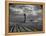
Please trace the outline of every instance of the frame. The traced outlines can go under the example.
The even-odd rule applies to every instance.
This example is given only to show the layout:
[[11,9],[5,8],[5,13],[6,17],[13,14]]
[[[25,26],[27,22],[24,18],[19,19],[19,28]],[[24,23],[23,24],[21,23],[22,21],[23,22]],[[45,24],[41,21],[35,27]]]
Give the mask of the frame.
[[[44,33],[45,31],[45,3],[41,2],[26,2],[14,1],[8,1],[4,2],[6,3],[5,9],[6,7],[5,11],[6,9],[5,14],[5,20],[6,18],[5,23],[5,28],[6,36],[14,35],[18,35],[22,34],[20,35],[25,34],[32,34],[37,33],[35,34],[40,33]],[[12,28],[10,26],[10,6],[11,6],[15,7],[16,4],[16,7],[22,5],[21,6],[25,5],[24,6],[30,6],[31,5],[40,7],[41,6],[40,10],[41,9],[40,11],[42,11],[41,15],[42,17],[42,29],[41,27],[42,30],[41,31],[37,31],[36,29],[37,27],[37,23],[35,23],[35,27],[34,31],[30,32],[32,31],[24,32],[19,31],[21,32],[10,32],[10,29],[8,28]],[[34,16],[36,15],[38,14],[34,14]],[[34,18],[37,19],[37,18],[38,17]],[[24,22],[25,24],[25,19]],[[25,16],[25,14],[23,15]],[[24,7],[24,8],[25,8],[26,7]],[[30,9],[30,8],[29,7],[29,9]],[[13,10],[13,9],[12,8],[12,10]],[[36,10],[37,10],[37,9],[36,8]],[[28,12],[27,11],[27,13],[28,13]],[[21,14],[22,14],[22,13],[21,12]],[[25,18],[26,18],[27,17],[25,17]],[[15,20],[16,20],[16,19],[15,18]],[[31,19],[31,21],[32,21],[32,20]],[[15,21],[15,23],[16,23],[16,22]],[[15,24],[15,26],[16,26],[16,25]]]

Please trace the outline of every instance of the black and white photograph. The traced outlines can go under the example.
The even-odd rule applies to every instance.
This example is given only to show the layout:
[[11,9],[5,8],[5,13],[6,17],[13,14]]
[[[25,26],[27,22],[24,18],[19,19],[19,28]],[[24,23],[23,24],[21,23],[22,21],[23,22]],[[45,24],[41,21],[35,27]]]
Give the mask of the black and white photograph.
[[35,4],[37,5],[33,4],[19,4],[9,3],[9,32],[34,32],[43,31],[43,5]]

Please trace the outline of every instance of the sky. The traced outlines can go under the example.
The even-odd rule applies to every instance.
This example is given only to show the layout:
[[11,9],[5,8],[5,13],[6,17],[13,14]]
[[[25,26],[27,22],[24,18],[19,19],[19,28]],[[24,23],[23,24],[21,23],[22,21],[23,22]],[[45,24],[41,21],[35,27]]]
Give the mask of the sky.
[[33,16],[39,15],[37,14],[42,12],[42,10],[39,5],[15,5],[17,6],[13,5],[11,7],[10,5],[10,10],[14,12],[16,13],[14,14],[22,14],[26,13],[27,15],[30,14],[35,15]]

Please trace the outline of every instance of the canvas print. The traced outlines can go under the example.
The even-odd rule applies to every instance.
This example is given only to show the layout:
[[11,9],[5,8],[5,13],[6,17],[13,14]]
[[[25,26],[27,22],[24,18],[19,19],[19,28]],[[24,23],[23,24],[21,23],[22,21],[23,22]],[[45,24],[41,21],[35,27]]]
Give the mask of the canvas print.
[[43,5],[35,4],[37,5],[33,4],[19,4],[9,3],[9,32],[32,32],[43,31]]

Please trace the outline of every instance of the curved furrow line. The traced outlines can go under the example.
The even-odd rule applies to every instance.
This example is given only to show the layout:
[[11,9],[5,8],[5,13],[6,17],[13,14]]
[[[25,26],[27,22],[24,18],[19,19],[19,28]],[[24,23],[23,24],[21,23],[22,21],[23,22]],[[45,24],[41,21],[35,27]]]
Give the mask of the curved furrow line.
[[31,32],[32,30],[28,28],[26,27],[28,26],[21,26],[25,31],[26,32]]
[[19,29],[20,27],[21,32],[25,32],[26,31],[22,28],[24,27],[19,25]]
[[20,29],[18,23],[16,26],[16,32],[20,32]]

